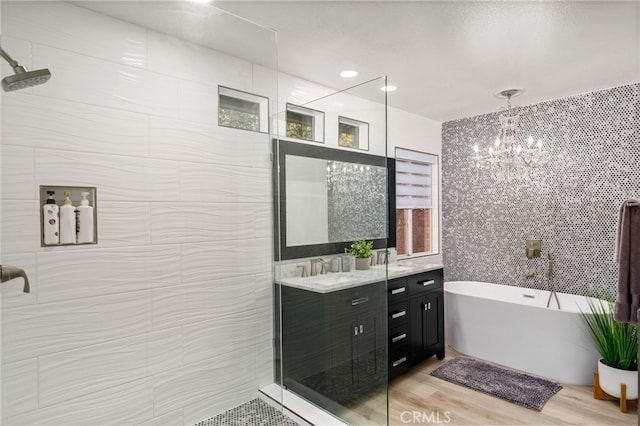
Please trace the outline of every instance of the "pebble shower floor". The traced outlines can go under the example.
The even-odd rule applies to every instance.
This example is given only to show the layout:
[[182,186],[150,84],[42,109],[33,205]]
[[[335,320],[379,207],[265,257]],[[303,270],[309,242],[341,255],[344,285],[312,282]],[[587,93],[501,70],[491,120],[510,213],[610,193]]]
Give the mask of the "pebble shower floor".
[[255,399],[216,416],[202,421],[193,426],[300,426],[297,422],[284,415],[278,410],[259,399]]

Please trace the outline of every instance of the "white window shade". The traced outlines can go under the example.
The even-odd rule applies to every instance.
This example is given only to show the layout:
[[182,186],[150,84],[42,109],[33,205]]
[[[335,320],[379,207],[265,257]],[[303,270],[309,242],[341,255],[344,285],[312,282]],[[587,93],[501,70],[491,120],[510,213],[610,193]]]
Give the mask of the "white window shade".
[[431,155],[408,150],[396,149],[396,208],[400,209],[413,208],[432,208],[432,164],[437,164],[437,157]]

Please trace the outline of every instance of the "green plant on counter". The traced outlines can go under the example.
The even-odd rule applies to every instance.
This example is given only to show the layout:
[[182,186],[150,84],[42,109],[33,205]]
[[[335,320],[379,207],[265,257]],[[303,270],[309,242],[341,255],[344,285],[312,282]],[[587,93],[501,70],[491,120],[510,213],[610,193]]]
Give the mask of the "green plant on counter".
[[358,240],[351,244],[350,249],[350,253],[357,258],[368,258],[372,256],[373,241]]
[[620,323],[614,320],[614,304],[610,301],[606,302],[601,300],[595,301],[588,298],[589,309],[588,313],[580,312],[596,349],[602,358],[603,362],[610,367],[624,370],[637,371],[638,367],[638,360],[637,356],[638,344],[638,330],[636,326],[628,323]]

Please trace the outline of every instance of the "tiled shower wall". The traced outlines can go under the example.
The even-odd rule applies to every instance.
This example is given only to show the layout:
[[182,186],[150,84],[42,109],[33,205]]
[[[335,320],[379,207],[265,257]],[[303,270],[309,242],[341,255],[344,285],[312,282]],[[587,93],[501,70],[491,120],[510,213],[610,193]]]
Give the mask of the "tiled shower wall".
[[[275,90],[274,73],[240,60],[61,2],[2,2],[2,46],[30,69],[48,67],[54,75],[45,86],[2,94],[2,263],[26,268],[33,292],[24,295],[19,280],[2,285],[2,413],[5,425],[189,425],[256,397],[258,388],[272,382],[272,251],[270,139],[269,135],[217,127],[217,84],[270,96]],[[40,248],[38,185],[97,186],[98,246]],[[3,75],[12,74],[3,62]]]
[[[443,123],[442,131],[443,173],[443,237],[446,280],[473,280],[532,288],[547,288],[543,277],[547,267],[546,253],[551,250],[555,256],[555,281],[560,291],[575,294],[604,297],[612,295],[617,286],[617,264],[613,261],[618,208],[626,198],[640,198],[640,91],[638,83],[527,106],[519,107],[524,137],[532,134],[535,139],[541,138],[550,156],[546,165],[533,169],[522,169],[507,183],[495,182],[485,171],[474,168],[472,147],[476,142],[485,149],[495,139],[499,125],[497,112]],[[525,258],[524,241],[529,235],[543,240],[543,257],[531,260]],[[534,278],[524,278],[528,268],[537,268],[538,275]]]

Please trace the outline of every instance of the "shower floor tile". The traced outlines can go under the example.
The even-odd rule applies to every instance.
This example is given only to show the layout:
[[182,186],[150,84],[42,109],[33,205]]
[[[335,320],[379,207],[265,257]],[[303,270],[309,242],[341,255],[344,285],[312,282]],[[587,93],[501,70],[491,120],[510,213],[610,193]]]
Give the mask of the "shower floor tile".
[[260,399],[255,399],[211,418],[201,421],[193,426],[299,426],[299,424],[276,409]]

